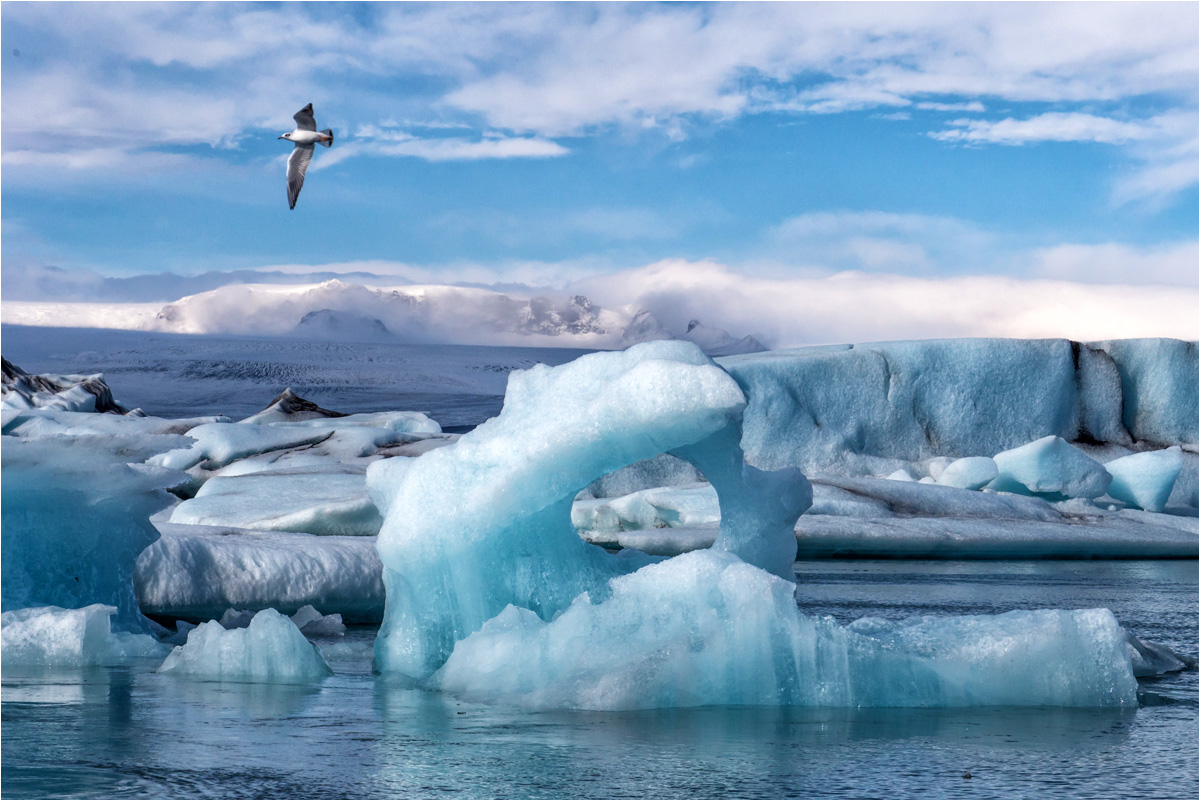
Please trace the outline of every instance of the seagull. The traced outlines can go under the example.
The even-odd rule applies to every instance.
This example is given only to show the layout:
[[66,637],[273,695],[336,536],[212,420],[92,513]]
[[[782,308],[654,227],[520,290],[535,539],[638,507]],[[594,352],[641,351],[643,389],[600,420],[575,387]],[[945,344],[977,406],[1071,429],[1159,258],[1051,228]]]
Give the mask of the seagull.
[[334,138],[332,129],[317,131],[311,102],[294,115],[297,128],[279,137],[294,142],[295,146],[287,164],[287,185],[289,208],[294,209],[305,178],[305,174],[313,155],[315,142],[331,148]]

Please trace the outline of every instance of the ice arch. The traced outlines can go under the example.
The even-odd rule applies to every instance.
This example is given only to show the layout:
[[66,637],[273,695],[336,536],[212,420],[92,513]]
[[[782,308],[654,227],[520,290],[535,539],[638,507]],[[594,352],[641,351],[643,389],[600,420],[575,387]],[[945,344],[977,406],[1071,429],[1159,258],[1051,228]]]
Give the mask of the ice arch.
[[[897,622],[866,618],[848,626],[802,614],[793,598],[794,521],[811,502],[811,486],[796,470],[765,473],[745,465],[740,443],[745,396],[731,378],[690,343],[656,341],[624,352],[587,355],[567,365],[512,374],[502,413],[452,445],[415,459],[377,461],[368,471],[368,489],[386,517],[378,541],[387,593],[385,619],[374,649],[379,670],[479,700],[503,700],[537,707],[632,708],[717,704],[796,704],[829,706],[1136,705],[1136,682],[1123,631],[1109,610],[1015,612],[991,617],[923,618]],[[721,501],[722,527],[714,547],[665,560],[606,552],[579,539],[569,520],[575,492],[615,469],[669,451],[695,464],[712,482]]]
[[801,472],[792,468],[767,474],[743,463],[740,415],[747,401],[734,380],[691,343],[662,340],[623,351],[591,354],[556,368],[540,366],[511,375],[502,412],[452,445],[413,460],[393,459],[374,463],[368,472],[368,490],[386,517],[378,539],[387,596],[385,618],[375,648],[378,669],[422,680],[441,667],[457,643],[513,604],[549,621],[584,591],[597,600],[609,595],[609,580],[648,564],[651,559],[628,554],[615,556],[580,540],[569,518],[575,493],[614,470],[669,451],[693,463],[712,481],[721,502],[722,528],[714,549],[731,553],[747,563],[790,579],[795,553],[794,522],[811,503],[811,487]]

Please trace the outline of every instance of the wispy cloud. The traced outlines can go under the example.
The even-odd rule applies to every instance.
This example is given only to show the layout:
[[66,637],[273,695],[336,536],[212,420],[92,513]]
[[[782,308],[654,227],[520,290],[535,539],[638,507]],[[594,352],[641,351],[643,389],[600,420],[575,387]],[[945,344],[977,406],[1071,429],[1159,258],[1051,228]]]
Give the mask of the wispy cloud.
[[781,261],[798,261],[830,271],[859,270],[920,275],[932,274],[989,272],[997,266],[995,260],[1000,239],[997,235],[954,217],[869,211],[862,212],[835,211],[804,214],[786,220],[768,232],[767,249]]
[[1127,145],[1131,166],[1123,172],[1114,185],[1113,199],[1118,204],[1147,199],[1161,199],[1197,183],[1200,160],[1197,115],[1193,112],[1176,112],[1138,119],[1124,119],[1079,112],[1050,112],[1023,119],[1009,118],[998,120],[960,119],[949,122],[949,128],[929,134],[937,140],[971,145],[990,144],[1017,146],[1041,142],[1086,142],[1110,145]]
[[570,150],[556,142],[539,137],[511,136],[495,132],[486,132],[479,138],[455,136],[420,137],[400,128],[383,125],[365,124],[357,129],[354,140],[343,155],[368,155],[414,157],[430,161],[465,161],[485,159],[530,158],[551,158],[567,155]]
[[1078,112],[1051,112],[1024,119],[1007,118],[999,120],[961,119],[951,121],[947,129],[929,134],[934,138],[945,142],[986,143],[1018,145],[1034,142],[1095,142],[1107,144],[1121,144],[1158,138],[1163,135],[1162,117],[1143,120],[1124,120]]

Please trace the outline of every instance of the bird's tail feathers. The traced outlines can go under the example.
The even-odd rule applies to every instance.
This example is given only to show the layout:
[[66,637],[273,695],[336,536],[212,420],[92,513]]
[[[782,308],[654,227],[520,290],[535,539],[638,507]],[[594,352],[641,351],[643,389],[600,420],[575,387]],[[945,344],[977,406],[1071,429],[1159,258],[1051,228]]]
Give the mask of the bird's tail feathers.
[[318,142],[326,147],[331,147],[333,142],[334,137],[333,133],[331,129],[326,129],[319,132],[328,135],[329,139],[327,140],[321,140]]

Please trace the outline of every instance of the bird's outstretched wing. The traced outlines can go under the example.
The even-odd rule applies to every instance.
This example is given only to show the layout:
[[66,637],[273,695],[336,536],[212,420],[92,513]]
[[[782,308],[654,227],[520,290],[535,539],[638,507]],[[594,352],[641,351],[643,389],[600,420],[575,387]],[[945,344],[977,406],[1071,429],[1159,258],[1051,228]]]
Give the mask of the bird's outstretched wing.
[[298,130],[311,131],[316,131],[314,115],[312,104],[310,103],[294,115],[294,121],[296,122]]
[[290,209],[294,209],[305,178],[306,171],[313,156],[314,146],[310,144],[299,144],[295,145],[287,164],[287,190]]

